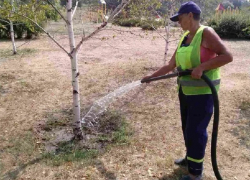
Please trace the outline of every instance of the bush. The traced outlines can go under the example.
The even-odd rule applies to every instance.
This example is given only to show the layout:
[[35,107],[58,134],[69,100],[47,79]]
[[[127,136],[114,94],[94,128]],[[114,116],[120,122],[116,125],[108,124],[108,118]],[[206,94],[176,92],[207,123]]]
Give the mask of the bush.
[[161,21],[147,20],[143,21],[142,21],[140,26],[142,26],[140,27],[144,30],[155,30],[162,26],[163,26],[163,22]]
[[121,26],[128,27],[140,27],[144,30],[154,30],[162,26],[163,26],[163,25],[162,21],[146,20],[142,20],[134,18],[124,19],[125,18],[120,18],[115,21],[114,20],[114,24]]
[[222,38],[241,38],[250,39],[250,22],[249,15],[238,11],[230,12],[231,11],[226,11],[225,13],[219,14],[214,15],[208,22],[208,25],[212,27]]
[[[43,31],[34,24],[30,23],[26,23],[19,21],[15,21],[14,20],[13,25],[15,36],[18,39],[20,39],[24,37],[28,39],[30,39],[35,36],[37,36]],[[10,25],[7,23],[10,20],[4,19],[0,17],[3,21],[0,21],[0,39],[10,39]],[[51,9],[47,9],[45,12],[46,19],[42,20],[42,22],[38,22],[39,25],[43,27],[45,26],[47,19],[56,21],[59,19],[59,15],[55,10]],[[6,22],[4,21],[8,21]]]
[[[28,25],[22,22],[19,22],[15,21],[14,23],[13,21],[13,25],[15,36],[15,38],[20,39],[24,37],[28,39],[32,38],[34,36],[38,36],[41,31],[41,29],[36,26],[34,26]],[[0,24],[0,39],[10,39],[10,25],[8,23],[2,22]],[[6,21],[8,21],[7,19]],[[44,26],[43,24],[42,26]]]
[[24,34],[27,29],[26,25],[21,23],[19,25],[18,23],[20,22],[14,22],[15,25],[13,26],[15,35],[16,35],[17,39],[21,39],[24,35]]
[[120,18],[116,20],[115,19],[114,24],[121,26],[128,27],[136,27],[140,26],[141,20],[139,19],[132,18],[126,19]]
[[[3,21],[0,21],[0,39],[5,39],[10,37],[10,35],[7,27],[7,23]],[[2,19],[6,21],[8,20]]]

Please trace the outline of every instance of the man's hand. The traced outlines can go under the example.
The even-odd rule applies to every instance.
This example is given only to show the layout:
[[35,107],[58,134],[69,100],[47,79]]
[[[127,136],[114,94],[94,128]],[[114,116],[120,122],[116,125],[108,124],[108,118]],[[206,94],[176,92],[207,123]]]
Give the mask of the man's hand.
[[[146,80],[152,78],[152,76],[150,74],[149,76],[145,76],[141,81]],[[151,83],[149,82],[151,81],[147,82],[145,83]]]
[[203,69],[199,66],[197,67],[192,70],[191,77],[195,79],[201,79],[201,77],[203,73]]

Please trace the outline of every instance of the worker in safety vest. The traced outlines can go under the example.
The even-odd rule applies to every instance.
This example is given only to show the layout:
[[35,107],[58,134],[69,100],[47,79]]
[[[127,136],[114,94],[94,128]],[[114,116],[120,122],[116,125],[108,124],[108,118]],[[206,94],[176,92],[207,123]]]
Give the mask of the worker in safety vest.
[[200,18],[201,10],[199,6],[192,1],[182,4],[177,14],[176,14],[169,19],[175,22],[179,22],[180,25],[185,32],[180,41],[176,50],[168,64],[164,66],[149,76],[144,77],[143,80],[163,75],[168,73],[176,68],[180,71],[192,69],[192,73],[191,76],[183,76],[178,79],[178,88],[181,114],[182,128],[186,149],[186,158],[175,160],[175,164],[180,165],[187,166],[189,173],[187,176],[183,176],[180,180],[198,180],[202,179],[203,165],[204,158],[207,141],[207,127],[210,121],[213,111],[213,100],[210,88],[201,78],[203,72],[211,80],[218,92],[220,85],[220,67],[230,62],[232,62],[233,58],[231,54],[215,31],[210,27],[204,26],[200,24]]

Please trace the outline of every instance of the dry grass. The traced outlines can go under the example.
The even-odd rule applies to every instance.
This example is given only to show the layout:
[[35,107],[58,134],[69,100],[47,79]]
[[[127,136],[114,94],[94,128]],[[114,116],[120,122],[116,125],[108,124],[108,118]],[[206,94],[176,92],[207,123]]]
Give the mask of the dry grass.
[[[125,117],[125,121],[133,132],[129,139],[129,143],[112,146],[108,146],[104,152],[99,153],[74,150],[75,144],[61,144],[62,153],[58,156],[48,155],[44,157],[44,143],[46,137],[50,139],[52,135],[42,136],[35,130],[39,123],[45,123],[48,133],[52,128],[63,127],[69,123],[72,117],[71,110],[72,99],[70,62],[69,58],[44,36],[29,43],[26,48],[32,49],[32,53],[25,53],[15,56],[6,55],[2,52],[9,52],[10,42],[1,42],[0,80],[0,125],[1,129],[0,138],[0,164],[1,176],[7,179],[96,179],[100,180],[105,179],[158,180],[175,180],[187,171],[173,165],[173,159],[185,155],[180,125],[179,107],[175,83],[175,79],[151,83],[146,86],[142,86],[130,92],[125,96],[119,99],[110,107],[110,111],[118,111]],[[129,33],[119,33],[112,31],[103,31],[94,38],[84,44],[78,56],[79,60],[81,100],[81,106],[84,115],[94,101],[121,86],[140,79],[162,65],[162,61],[165,43],[156,32],[143,32],[137,28],[133,28],[132,31],[143,36],[136,36]],[[249,49],[247,41],[225,41],[226,45],[232,50],[235,58],[234,62],[222,68],[222,85],[220,93],[221,117],[218,144],[218,162],[223,178],[229,180],[245,180],[250,178],[249,147],[249,112],[250,92],[248,63]],[[215,179],[212,170],[210,162],[210,144],[209,142],[205,162],[205,180]],[[59,41],[67,47],[68,41],[64,35],[57,35]],[[109,136],[103,136],[98,140],[105,141],[112,141]],[[170,47],[170,55],[174,50],[177,44],[173,43]],[[211,133],[211,123],[208,131]],[[116,137],[127,137],[122,135]]]

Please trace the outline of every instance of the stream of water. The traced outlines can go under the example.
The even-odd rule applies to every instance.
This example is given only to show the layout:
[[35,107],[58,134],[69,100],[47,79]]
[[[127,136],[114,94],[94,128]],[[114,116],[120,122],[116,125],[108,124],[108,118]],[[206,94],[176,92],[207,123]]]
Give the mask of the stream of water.
[[141,85],[141,82],[139,81],[134,81],[134,82],[127,84],[119,88],[103,97],[98,100],[94,102],[92,106],[86,115],[82,118],[81,123],[82,123],[87,126],[90,127],[97,123],[96,119],[104,112],[105,112],[107,108],[115,99],[116,98],[121,96],[135,88],[140,85]]

